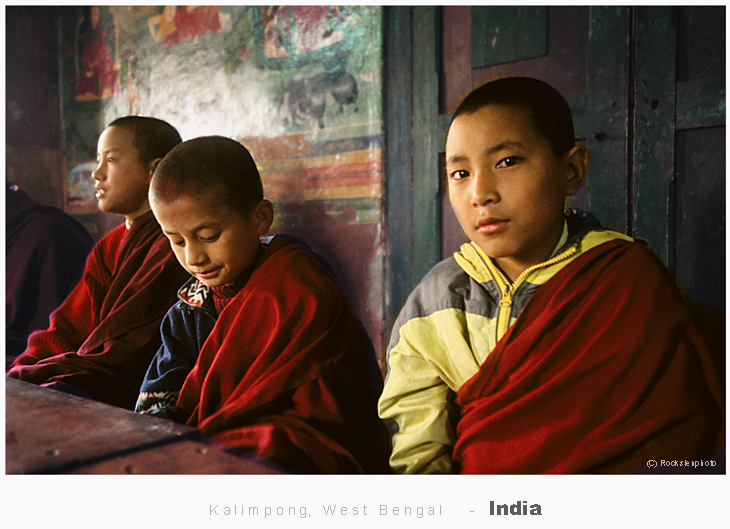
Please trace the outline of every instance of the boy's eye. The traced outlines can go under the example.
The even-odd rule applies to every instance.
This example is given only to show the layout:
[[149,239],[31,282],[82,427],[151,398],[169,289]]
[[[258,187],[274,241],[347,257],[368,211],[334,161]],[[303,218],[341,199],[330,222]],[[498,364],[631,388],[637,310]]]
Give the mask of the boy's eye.
[[170,241],[173,246],[177,246],[181,247],[184,246],[184,240],[170,240]]
[[516,164],[520,161],[520,158],[516,156],[510,156],[501,160],[496,164],[496,168],[503,168],[512,166]]
[[217,240],[220,235],[220,232],[219,232],[214,235],[209,237],[200,237],[200,240],[207,243],[214,242]]
[[460,180],[469,176],[468,172],[464,170],[457,170],[450,173],[450,176],[452,180]]

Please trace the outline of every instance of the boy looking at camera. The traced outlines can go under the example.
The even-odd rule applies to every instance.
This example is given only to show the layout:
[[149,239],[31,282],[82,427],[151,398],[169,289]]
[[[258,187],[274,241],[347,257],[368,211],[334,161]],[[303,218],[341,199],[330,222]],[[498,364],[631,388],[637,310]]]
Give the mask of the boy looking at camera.
[[281,236],[262,240],[273,220],[273,205],[264,198],[260,176],[251,155],[239,142],[221,137],[202,137],[182,143],[161,162],[153,176],[149,194],[151,206],[177,258],[192,277],[179,291],[179,301],[170,309],[162,325],[163,344],[148,371],[139,396],[136,411],[173,418],[198,428],[203,434],[237,449],[258,455],[290,471],[314,473],[351,473],[379,471],[387,458],[379,442],[375,398],[368,374],[369,342],[334,279],[305,248]]
[[446,143],[446,166],[450,201],[460,225],[470,240],[454,256],[438,264],[412,292],[396,322],[388,350],[388,374],[378,410],[391,427],[393,447],[390,462],[394,471],[406,473],[545,473],[628,472],[645,468],[647,461],[658,457],[695,459],[713,457],[724,444],[722,397],[707,350],[682,303],[672,278],[654,254],[628,237],[585,222],[565,207],[565,199],[575,194],[587,174],[587,151],[575,141],[570,110],[562,97],[545,83],[529,77],[499,79],[475,89],[459,106],[452,119]]

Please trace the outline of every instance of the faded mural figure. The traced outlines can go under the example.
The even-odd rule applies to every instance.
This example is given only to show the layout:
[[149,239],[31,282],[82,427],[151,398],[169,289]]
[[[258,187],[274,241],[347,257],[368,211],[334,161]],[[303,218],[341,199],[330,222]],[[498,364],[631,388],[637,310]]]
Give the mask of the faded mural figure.
[[[273,7],[264,8],[264,49],[266,58],[279,58],[305,54],[332,46],[343,41],[346,26],[359,22],[361,18],[355,14],[346,14],[337,6],[289,6]],[[292,124],[301,128],[311,119],[315,119],[320,130],[325,127],[324,116],[329,101],[339,104],[339,112],[344,112],[345,105],[354,105],[354,111],[358,113],[358,85],[355,77],[346,71],[348,52],[340,50],[321,63],[326,71],[309,76],[299,73],[293,76],[282,97],[278,109],[279,118],[285,124]]]
[[213,34],[227,29],[231,19],[230,13],[220,13],[220,6],[186,6],[182,7],[170,6],[165,6],[162,13],[148,19],[148,25],[150,33],[154,42],[162,42],[168,48],[189,38],[194,41],[199,37],[205,35],[209,32]]
[[291,123],[302,128],[308,119],[316,119],[320,129],[325,128],[324,117],[329,95],[339,106],[339,110],[342,114],[345,105],[353,104],[355,113],[359,111],[357,100],[358,96],[358,87],[356,79],[350,74],[343,68],[329,72],[323,72],[307,78],[300,74],[296,74],[292,79],[285,92],[279,110],[279,115],[284,124]]
[[291,25],[289,13],[279,6],[269,6],[265,8],[264,19],[265,30],[264,35],[264,53],[267,58],[276,58],[287,57],[289,54],[287,49],[290,45],[291,39]]
[[125,93],[125,101],[128,108],[128,113],[132,115],[139,115],[139,109],[140,97],[135,84],[135,80],[132,74],[129,74],[127,78],[126,88]]
[[148,18],[148,25],[150,33],[154,42],[167,42],[168,36],[176,32],[175,14],[177,10],[176,6],[165,6],[161,14]]
[[[294,18],[297,24],[297,29],[295,43],[297,53],[302,53],[322,48],[343,40],[344,36],[344,27],[352,21],[345,20],[339,7],[335,6],[293,6]],[[336,28],[331,27],[328,19],[330,15]]]
[[79,65],[77,52],[77,59],[75,97],[76,101],[83,101],[96,100],[113,96],[119,90],[117,71],[117,67],[107,45],[106,38],[107,32],[113,29],[113,25],[105,30],[100,25],[100,6],[91,6],[88,10],[86,15],[80,19],[77,28],[77,44],[81,49]]
[[357,14],[346,14],[337,6],[268,6],[263,8],[263,19],[265,28],[264,37],[265,57],[270,58],[278,58],[305,53],[330,46],[344,39],[344,27],[362,20]]

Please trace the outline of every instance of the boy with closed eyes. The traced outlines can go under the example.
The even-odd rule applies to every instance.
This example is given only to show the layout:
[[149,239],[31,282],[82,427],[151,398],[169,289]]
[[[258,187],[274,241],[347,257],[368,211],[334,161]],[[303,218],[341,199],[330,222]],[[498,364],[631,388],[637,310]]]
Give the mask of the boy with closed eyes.
[[547,84],[533,78],[515,77],[493,81],[472,91],[455,111],[447,137],[446,152],[449,198],[459,223],[470,240],[450,258],[437,265],[414,290],[397,319],[388,349],[388,372],[378,411],[392,431],[391,468],[400,473],[621,473],[644,470],[651,459],[694,460],[713,457],[724,447],[723,397],[705,344],[685,309],[670,274],[651,252],[627,236],[588,224],[564,206],[566,198],[576,193],[587,173],[587,151],[575,141],[570,110],[561,96]]
[[169,311],[161,326],[163,344],[150,366],[140,391],[136,412],[171,418],[195,427],[205,435],[234,448],[264,458],[291,472],[318,473],[346,473],[377,472],[387,469],[386,440],[380,436],[374,389],[370,384],[368,365],[369,343],[350,306],[332,276],[307,249],[282,236],[263,239],[273,221],[273,205],[263,198],[262,182],[250,153],[237,141],[215,136],[192,139],[174,148],[155,170],[149,193],[151,207],[180,264],[192,275],[178,293],[178,301]]

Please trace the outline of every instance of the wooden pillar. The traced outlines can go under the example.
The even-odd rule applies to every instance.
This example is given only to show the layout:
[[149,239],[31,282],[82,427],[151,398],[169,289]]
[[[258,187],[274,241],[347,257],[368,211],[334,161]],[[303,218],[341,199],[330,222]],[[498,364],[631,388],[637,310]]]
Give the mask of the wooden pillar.
[[636,12],[636,24],[634,100],[635,104],[633,119],[634,124],[633,201],[633,224],[636,236],[648,240],[652,247],[671,268],[674,261],[674,232],[673,227],[674,209],[672,188],[675,170],[674,153],[676,85],[675,61],[676,53],[676,30],[672,21],[672,7],[637,7]]
[[440,259],[440,200],[438,155],[440,143],[439,130],[438,87],[439,42],[438,35],[438,7],[385,7],[385,65],[384,84],[385,95],[385,223],[388,243],[389,295],[386,322],[391,325],[409,293],[422,278]]
[[387,250],[388,299],[386,306],[386,325],[389,329],[411,289],[412,281],[411,269],[413,238],[412,234],[413,208],[412,186],[411,182],[413,157],[411,137],[412,109],[410,103],[413,89],[412,72],[411,7],[384,7],[384,68],[385,164],[385,197],[384,210]]
[[586,145],[591,157],[587,183],[589,195],[589,209],[607,228],[623,231],[629,229],[627,177],[629,169],[629,104],[628,100],[630,81],[629,77],[630,29],[631,8],[625,7],[596,7],[591,7],[589,41],[587,63]]
[[412,137],[413,163],[413,201],[414,205],[413,218],[413,257],[412,278],[414,287],[440,259],[441,245],[440,237],[441,214],[439,160],[438,155],[440,149],[439,126],[439,81],[438,74],[439,68],[438,7],[415,7],[413,11],[413,133]]

